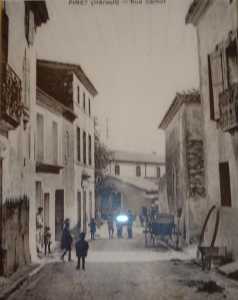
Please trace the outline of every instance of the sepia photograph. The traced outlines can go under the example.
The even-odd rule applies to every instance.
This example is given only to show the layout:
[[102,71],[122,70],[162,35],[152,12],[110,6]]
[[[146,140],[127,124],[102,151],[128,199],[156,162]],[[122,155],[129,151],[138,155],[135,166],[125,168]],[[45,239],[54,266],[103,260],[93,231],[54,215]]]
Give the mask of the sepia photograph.
[[14,0],[0,0],[0,300],[204,300],[238,300],[238,0]]

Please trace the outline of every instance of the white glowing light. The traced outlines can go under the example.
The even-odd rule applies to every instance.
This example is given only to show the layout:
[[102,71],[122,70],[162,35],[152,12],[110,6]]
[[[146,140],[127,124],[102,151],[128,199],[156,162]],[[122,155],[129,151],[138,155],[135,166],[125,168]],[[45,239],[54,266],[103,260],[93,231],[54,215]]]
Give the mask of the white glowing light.
[[128,217],[125,215],[118,215],[116,218],[117,222],[122,223],[124,223],[128,221]]

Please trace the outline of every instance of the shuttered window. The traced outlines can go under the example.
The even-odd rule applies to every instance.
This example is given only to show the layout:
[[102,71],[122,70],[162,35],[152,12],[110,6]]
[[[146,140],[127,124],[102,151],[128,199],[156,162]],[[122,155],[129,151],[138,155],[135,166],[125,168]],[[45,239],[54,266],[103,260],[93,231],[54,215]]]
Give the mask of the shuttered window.
[[92,163],[92,144],[91,135],[89,135],[88,138],[88,155],[89,165],[93,164]]
[[87,162],[87,154],[86,151],[87,153],[86,142],[86,132],[83,132],[83,163],[86,164]]
[[30,92],[31,88],[30,85],[31,81],[30,70],[30,60],[29,58],[30,56],[27,49],[25,49],[25,51],[23,63],[23,92],[24,100],[23,98],[24,104],[24,106],[29,108],[30,106]]
[[80,161],[81,159],[81,149],[80,145],[81,139],[80,128],[77,127],[77,160]]
[[220,119],[219,100],[219,95],[224,89],[223,68],[223,61],[222,50],[220,49],[210,54],[208,59],[209,69],[210,92],[210,113],[211,119],[216,120]]
[[1,49],[2,57],[2,61],[6,63],[8,60],[8,47],[9,29],[9,19],[5,11],[5,9],[3,9],[2,14],[2,45]]

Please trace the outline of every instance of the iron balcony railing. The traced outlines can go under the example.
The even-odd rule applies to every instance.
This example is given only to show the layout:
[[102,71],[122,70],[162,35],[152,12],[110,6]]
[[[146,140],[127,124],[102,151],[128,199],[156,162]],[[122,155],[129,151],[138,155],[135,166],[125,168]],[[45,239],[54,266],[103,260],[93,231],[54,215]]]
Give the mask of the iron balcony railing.
[[22,113],[23,109],[22,101],[21,97],[22,97],[21,93],[22,89],[21,80],[12,68],[8,64],[4,63],[2,65],[2,77],[1,92],[0,119],[2,124],[9,129],[13,129],[17,127],[20,123]]
[[222,130],[226,132],[233,132],[233,131],[238,129],[238,83],[234,84],[219,95],[220,118],[220,125]]

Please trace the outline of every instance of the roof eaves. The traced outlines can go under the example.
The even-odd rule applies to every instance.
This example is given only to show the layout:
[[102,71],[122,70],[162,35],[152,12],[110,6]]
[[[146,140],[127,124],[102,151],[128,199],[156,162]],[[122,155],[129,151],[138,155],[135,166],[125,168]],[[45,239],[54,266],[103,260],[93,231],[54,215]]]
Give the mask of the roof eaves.
[[200,17],[207,7],[209,3],[209,0],[193,0],[193,1],[190,6],[185,18],[185,23],[187,24],[191,24],[196,25]]
[[93,84],[87,76],[85,72],[83,70],[81,66],[76,64],[70,63],[61,62],[49,60],[42,59],[38,59],[37,62],[40,64],[47,64],[53,66],[59,66],[63,68],[67,69],[75,73],[75,74],[81,82],[83,77],[84,81],[85,79],[85,83],[94,97],[98,94],[98,92]]

